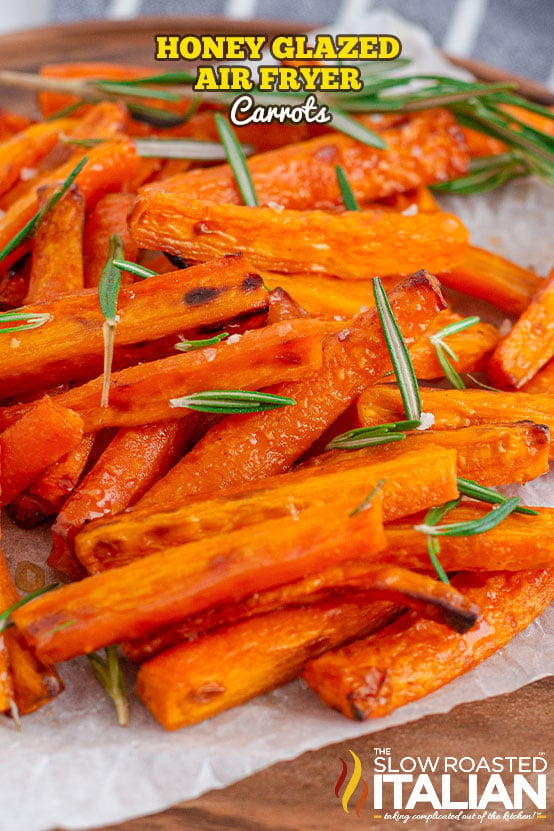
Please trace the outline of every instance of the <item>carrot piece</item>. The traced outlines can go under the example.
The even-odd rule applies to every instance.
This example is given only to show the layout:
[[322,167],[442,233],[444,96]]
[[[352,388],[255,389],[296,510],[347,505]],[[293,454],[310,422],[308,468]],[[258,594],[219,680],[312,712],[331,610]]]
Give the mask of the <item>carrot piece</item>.
[[[334,611],[339,621],[334,626],[329,618],[330,604],[317,604],[307,609],[278,611],[218,630],[191,643],[185,643],[147,662],[139,670],[137,692],[162,725],[169,730],[192,724],[234,706],[284,683],[297,676],[306,660],[360,635],[360,622],[352,628],[351,603],[340,600]],[[398,569],[382,569],[373,578],[377,585],[393,585],[409,590],[410,585],[424,596],[427,589],[444,595],[444,587],[436,581]],[[372,631],[378,622],[362,598],[359,603],[369,617]],[[473,607],[470,620],[474,620],[477,612]],[[378,603],[379,617],[384,613]],[[366,581],[371,590],[371,578]],[[386,590],[379,595],[388,596]],[[449,587],[451,595],[457,594]]]
[[[106,193],[123,189],[136,173],[139,159],[132,141],[122,138],[117,141],[106,141],[90,149],[87,154],[88,161],[78,175],[75,181],[85,200],[86,211],[91,210],[99,199]],[[0,219],[0,248],[4,247],[24,226],[38,210],[38,197],[34,189],[24,194],[11,205]],[[53,185],[66,179],[84,155],[83,151],[77,151],[69,160],[47,176],[43,177],[41,184]],[[2,260],[3,267],[10,266],[20,255],[20,249]]]
[[78,529],[86,523],[101,516],[110,516],[118,513],[134,503],[160,476],[164,475],[183,453],[192,436],[195,425],[195,418],[178,422],[172,421],[119,430],[116,435],[88,474],[67,500],[57,517],[53,527],[53,548],[48,562],[51,567],[63,571],[68,558],[66,548],[73,549],[73,539]]
[[[487,424],[455,429],[414,431],[401,443],[351,451],[335,450],[313,458],[304,466],[315,471],[321,467],[354,464],[357,458],[359,464],[376,464],[403,458],[412,452],[433,453],[438,447],[457,451],[457,475],[484,485],[495,486],[529,481],[547,472],[549,468],[550,438],[548,430],[542,425],[531,422],[522,422],[513,424]],[[418,475],[425,476],[423,464]],[[386,519],[390,517],[385,508]]]
[[[336,166],[341,164],[360,203],[384,197],[422,185],[455,177],[467,171],[468,158],[459,130],[451,114],[444,110],[436,110],[417,114],[407,119],[399,126],[381,131],[387,146],[385,150],[375,149],[336,132],[254,156],[248,164],[260,204],[277,203],[289,209],[329,209],[343,204],[336,177]],[[240,205],[242,201],[230,166],[222,165],[209,170],[191,171],[161,183],[148,186],[147,190],[171,190],[195,199]]]
[[316,469],[303,468],[230,490],[221,491],[215,498],[191,498],[164,506],[139,508],[109,520],[98,520],[90,524],[77,535],[75,542],[78,559],[90,573],[124,565],[156,551],[238,529],[279,516],[297,515],[307,509],[331,503],[338,494],[360,503],[379,482],[383,480],[384,517],[389,520],[457,497],[456,456],[454,450],[426,447],[420,451],[413,451],[374,463],[370,460],[350,453],[346,461],[339,456]]
[[466,634],[455,633],[442,623],[420,617],[410,613],[378,634],[308,662],[302,676],[326,704],[357,720],[382,716],[439,688],[477,665],[507,643],[538,616],[554,598],[554,569],[539,571],[501,572],[488,575],[462,574],[453,579],[453,584],[482,609],[482,622]]
[[59,139],[60,133],[70,130],[74,123],[69,119],[58,119],[54,121],[40,123],[31,125],[21,132],[4,141],[0,145],[0,196],[5,193],[19,180],[20,176],[25,169],[33,169],[37,163],[44,156],[55,146]]
[[22,115],[0,107],[0,141],[4,141],[29,127],[34,123],[32,119]]
[[538,373],[521,387],[521,391],[527,393],[539,393],[543,394],[547,393],[551,394],[554,387],[554,359],[551,359]]
[[[554,401],[551,395],[538,393],[502,393],[475,389],[457,390],[437,390],[426,388],[422,390],[423,408],[435,416],[433,427],[435,431],[450,430],[477,425],[506,423],[522,421],[532,421],[540,425],[545,425],[550,431],[554,431]],[[400,395],[397,389],[382,384],[362,394],[358,402],[359,421],[362,426],[370,426],[399,420],[402,416],[402,405]],[[552,446],[549,458],[554,458]]]
[[[11,709],[14,698],[14,691],[13,680],[11,672],[8,648],[6,640],[6,634],[0,634],[0,712],[3,713],[7,712]],[[18,594],[14,585],[3,554],[0,550],[0,611],[4,611],[12,606],[19,599]]]
[[256,592],[299,579],[309,574],[348,560],[371,556],[386,545],[382,525],[381,496],[377,494],[367,509],[354,514],[351,500],[337,502],[330,517],[328,509],[315,508],[304,512],[301,516],[272,520],[213,538],[208,547],[203,541],[165,550],[126,566],[96,575],[37,598],[14,612],[12,618],[28,646],[40,660],[56,662],[129,638],[136,638],[192,615],[209,607],[233,600],[238,601]]
[[[51,300],[57,296],[76,292],[83,288],[83,265],[82,246],[84,215],[84,200],[77,187],[73,186],[44,218],[34,236],[32,243],[32,263],[29,284],[25,304]],[[39,190],[39,206],[43,207],[56,190],[52,186]]]
[[[107,258],[109,239],[112,234],[118,234],[123,242],[125,258],[135,262],[137,255],[138,248],[131,239],[128,227],[127,216],[136,198],[131,194],[116,193],[107,195],[100,199],[94,208],[87,217],[85,228],[83,251],[84,261],[84,282],[87,287],[98,285]],[[132,282],[133,278],[126,273],[122,273],[122,282]]]
[[520,314],[529,304],[533,296],[543,283],[542,279],[533,272],[523,268],[500,256],[471,245],[465,252],[460,261],[455,267],[441,273],[438,277],[444,285],[488,302],[511,314]]
[[[498,526],[483,534],[465,537],[441,537],[440,561],[446,571],[520,571],[528,569],[554,568],[554,509],[537,508],[538,516],[513,513]],[[408,569],[429,569],[429,559],[425,534],[415,531],[413,526],[424,521],[424,514],[403,518],[387,525],[385,529],[388,543],[387,549],[379,554],[380,561],[393,563]],[[491,510],[491,506],[471,501],[464,501],[448,514],[448,522],[461,522],[479,520]]]
[[94,434],[89,433],[84,435],[80,443],[47,470],[26,489],[14,502],[12,506],[12,514],[17,523],[25,527],[31,527],[58,512],[76,485],[88,460],[94,439]]
[[[480,322],[464,330],[448,337],[447,342],[457,356],[456,360],[452,359],[451,363],[458,372],[471,372],[484,369],[488,358],[500,339],[500,333],[494,325]],[[439,314],[419,340],[410,349],[410,353],[417,378],[423,380],[431,380],[444,377],[444,373],[430,338],[443,328],[463,319],[461,315],[448,312],[444,312]]]
[[[453,268],[463,257],[469,239],[467,230],[455,216],[446,213],[420,214],[412,216],[380,211],[334,214],[316,211],[275,210],[271,208],[260,208],[203,202],[165,191],[153,191],[140,195],[130,218],[131,234],[140,247],[159,249],[200,261],[240,249],[250,257],[256,267],[275,271],[324,273],[347,279],[367,279],[376,275],[405,275],[424,265],[431,272],[440,272]],[[348,248],[344,246],[345,238],[349,240]]]
[[30,273],[31,264],[30,251],[27,255],[22,257],[13,267],[6,270],[2,273],[0,271],[0,310],[16,309],[22,306],[27,291]]
[[544,286],[534,295],[530,304],[518,319],[509,333],[496,348],[489,363],[488,371],[493,384],[505,388],[519,389],[534,377],[537,373],[554,355],[554,328],[552,321],[554,314],[554,268]]
[[[190,269],[170,272],[121,289],[118,300],[117,343],[122,346],[194,329],[199,326],[215,325],[255,310],[267,310],[268,300],[262,281],[239,254]],[[47,303],[27,307],[26,311],[51,314],[50,320],[40,327],[20,334],[18,348],[13,348],[8,337],[0,341],[0,397],[13,396],[24,390],[30,390],[67,381],[94,377],[102,372],[103,339],[102,335],[103,317],[95,290],[87,294],[70,296]]]
[[405,211],[430,213],[442,210],[429,188],[425,186],[419,186],[419,187],[403,192],[392,195],[379,200],[375,203],[367,206],[372,208],[383,207],[388,207],[400,212]]
[[325,323],[310,319],[296,319],[244,333],[238,342],[223,341],[215,346],[169,357],[141,365],[129,367],[112,374],[109,405],[101,406],[102,376],[57,396],[60,403],[81,414],[87,431],[96,431],[104,427],[140,425],[178,417],[187,417],[191,411],[185,407],[172,407],[170,399],[209,389],[258,389],[273,384],[296,381],[308,377],[322,365],[322,339],[326,332]]
[[2,467],[0,476],[1,488],[1,505],[8,504],[45,470],[68,452],[79,444],[83,433],[81,416],[61,406],[54,400],[45,397],[18,421],[6,429],[0,436],[0,452]]
[[468,127],[460,126],[460,127],[470,158],[476,158],[497,155],[506,151],[506,145],[500,140]]
[[394,615],[395,605],[370,600],[362,604],[359,600],[341,603],[326,601],[304,608],[285,609],[254,618],[215,632],[189,644],[180,645],[144,663],[138,673],[137,693],[161,725],[170,730],[193,724],[283,684],[298,676],[307,659],[319,654],[326,648],[333,648],[381,628]]
[[[211,429],[171,472],[158,483],[141,501],[141,505],[172,501],[196,493],[205,493],[286,471],[340,415],[361,391],[379,379],[390,365],[389,355],[375,309],[358,316],[343,332],[327,336],[323,344],[323,368],[304,381],[278,386],[271,391],[294,398],[296,406],[270,412],[228,417]],[[409,341],[418,336],[444,303],[436,281],[429,275],[421,272],[411,277],[390,295],[391,304],[405,338]],[[256,453],[252,452],[251,436],[256,438]]]

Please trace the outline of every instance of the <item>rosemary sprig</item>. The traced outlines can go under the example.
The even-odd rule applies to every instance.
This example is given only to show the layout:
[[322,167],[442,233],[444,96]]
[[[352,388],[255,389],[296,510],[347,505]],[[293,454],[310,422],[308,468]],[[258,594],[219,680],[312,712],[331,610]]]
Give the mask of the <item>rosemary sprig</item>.
[[113,266],[121,271],[132,274],[142,279],[147,279],[153,276],[157,276],[157,272],[126,260],[115,257],[112,260]]
[[170,407],[183,407],[201,412],[228,414],[237,414],[266,411],[297,404],[295,400],[288,397],[246,390],[209,390],[190,394],[180,398],[170,399]]
[[86,155],[71,172],[67,178],[60,186],[58,190],[53,193],[47,201],[24,226],[4,247],[0,252],[0,262],[19,247],[24,241],[35,233],[43,218],[58,202],[70,187],[88,160]]
[[471,536],[485,533],[498,525],[511,513],[519,506],[519,498],[515,497],[507,499],[505,503],[496,508],[494,508],[483,517],[477,520],[473,520],[445,525],[436,527],[425,523],[415,526],[414,529],[428,535],[437,536]]
[[345,172],[341,166],[337,164],[336,169],[336,176],[344,206],[349,211],[359,211],[360,209]]
[[227,157],[228,162],[233,172],[239,191],[246,206],[258,206],[258,202],[250,172],[247,166],[245,157],[241,146],[232,128],[220,113],[216,113],[215,118],[216,126]]
[[[489,488],[482,486],[471,480],[458,477],[457,484],[459,492],[473,499],[492,504],[504,504],[508,501],[507,497]],[[536,516],[540,514],[538,511],[519,505],[513,512]]]
[[0,614],[0,633],[14,625],[10,619],[11,614],[19,608],[39,596],[56,589],[61,585],[57,582],[56,584],[52,584],[32,592],[19,600]]
[[420,422],[422,409],[421,399],[416,376],[408,350],[379,277],[375,277],[372,282],[377,311],[401,395],[407,420]]
[[356,428],[341,434],[337,436],[326,446],[325,450],[338,449],[359,449],[401,440],[406,438],[406,433],[401,431],[414,429],[420,425],[419,420],[407,420],[397,422],[384,424],[372,427],[362,428]]
[[386,143],[382,137],[367,128],[360,123],[349,116],[346,111],[337,107],[328,107],[329,111],[332,116],[332,125],[334,129],[366,145],[380,149],[386,149]]
[[98,294],[100,306],[105,318],[103,326],[104,352],[103,383],[101,397],[101,407],[107,407],[109,402],[109,392],[111,371],[114,351],[118,296],[121,283],[121,270],[114,263],[114,259],[120,259],[123,255],[123,243],[120,237],[115,234],[110,237],[108,252],[108,258],[103,270],[98,287]]
[[191,340],[183,338],[173,347],[178,351],[186,353],[192,351],[218,344],[229,336],[229,333],[224,332],[214,336],[211,338]]
[[446,378],[455,389],[465,389],[466,385],[457,371],[451,363],[450,358],[456,361],[459,358],[452,348],[446,343],[444,339],[449,336],[460,332],[474,325],[480,321],[479,317],[473,316],[449,325],[430,336],[430,342],[434,348],[440,365]]
[[[213,141],[207,141],[188,139],[149,139],[133,138],[134,144],[138,155],[143,158],[184,159],[198,161],[223,161],[227,160],[227,154],[221,143]],[[93,147],[108,140],[106,139],[76,139],[62,135],[62,140],[67,144],[89,147]],[[243,154],[250,155],[254,148],[250,145],[240,145]]]
[[116,646],[110,646],[105,649],[106,658],[104,659],[97,653],[91,653],[86,656],[90,663],[94,673],[100,684],[104,688],[114,704],[119,725],[125,728],[129,723],[129,710],[124,677],[120,665]]
[[352,517],[365,510],[370,506],[377,493],[379,493],[385,484],[387,479],[382,479],[378,481],[378,482],[366,498],[356,507],[350,512],[349,516]]
[[12,333],[37,328],[43,325],[51,319],[51,315],[47,313],[33,313],[25,312],[9,311],[0,313],[0,326],[4,323],[23,321],[21,325],[14,326],[10,327],[0,328],[0,334],[5,333]]
[[[439,559],[440,553],[440,541],[437,537],[427,534],[426,538],[429,557],[437,575],[442,582],[450,585],[450,581]],[[425,524],[429,526],[434,526],[451,510],[459,504],[461,498],[457,498],[441,505],[430,509],[427,513],[424,519]]]
[[512,152],[484,158],[471,160],[468,174],[453,180],[430,185],[431,189],[435,191],[460,195],[464,195],[488,192],[495,189],[510,179],[521,176],[529,175],[531,169],[519,152],[515,150]]

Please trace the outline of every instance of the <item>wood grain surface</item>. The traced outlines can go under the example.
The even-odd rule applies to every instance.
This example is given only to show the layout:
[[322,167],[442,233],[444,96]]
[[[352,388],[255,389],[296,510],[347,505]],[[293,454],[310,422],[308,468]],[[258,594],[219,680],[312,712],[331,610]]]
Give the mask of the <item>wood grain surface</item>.
[[[364,760],[372,758],[375,747],[389,747],[394,757],[418,754],[428,756],[531,756],[554,749],[554,681],[552,677],[527,686],[512,694],[460,706],[448,714],[427,717],[415,722],[305,754],[295,760],[277,764],[234,785],[181,804],[159,814],[104,828],[102,831],[345,831],[358,828],[398,827],[396,823],[375,820],[368,807],[357,817],[354,813],[346,814],[334,794],[334,788],[340,769],[340,757],[348,758],[350,748]],[[264,34],[304,32],[309,25],[257,20],[246,23],[218,18],[177,18],[144,18],[125,22],[92,21],[55,26],[0,36],[0,68],[35,72],[42,63],[76,60],[117,61],[154,66],[154,36],[157,32]],[[554,829],[554,773],[548,773],[548,804],[546,821],[506,823],[438,822],[416,825],[434,831],[474,831],[478,828],[506,828],[524,831]],[[0,104],[29,113],[34,112],[34,98],[19,91],[1,89]],[[540,85],[511,75],[523,94],[545,103],[554,103],[554,95]],[[485,80],[506,79],[506,74],[487,66],[456,60]],[[463,798],[454,791],[454,798]]]

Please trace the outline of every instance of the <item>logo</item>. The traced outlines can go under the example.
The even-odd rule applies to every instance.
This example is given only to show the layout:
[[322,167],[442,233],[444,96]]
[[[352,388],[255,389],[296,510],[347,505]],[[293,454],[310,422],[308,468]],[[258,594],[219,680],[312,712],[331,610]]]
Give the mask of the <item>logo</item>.
[[417,821],[439,820],[482,823],[546,819],[546,774],[548,763],[545,753],[530,757],[504,756],[487,757],[417,756],[403,756],[396,761],[389,748],[374,748],[374,754],[364,772],[364,763],[354,751],[349,750],[351,760],[339,759],[341,768],[335,787],[335,795],[345,813],[355,813],[358,818],[372,812],[373,819],[386,820],[402,824]]

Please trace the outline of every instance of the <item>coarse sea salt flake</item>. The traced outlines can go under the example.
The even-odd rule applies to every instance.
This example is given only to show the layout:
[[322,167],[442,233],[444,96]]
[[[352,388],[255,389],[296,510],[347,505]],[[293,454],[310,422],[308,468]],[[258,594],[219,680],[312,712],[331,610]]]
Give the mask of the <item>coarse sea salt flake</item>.
[[420,430],[425,430],[429,429],[434,425],[435,421],[435,415],[431,413],[422,412],[420,418],[420,425],[415,429]]
[[232,335],[226,339],[227,344],[234,344],[238,343],[242,335],[238,334],[234,334]]

